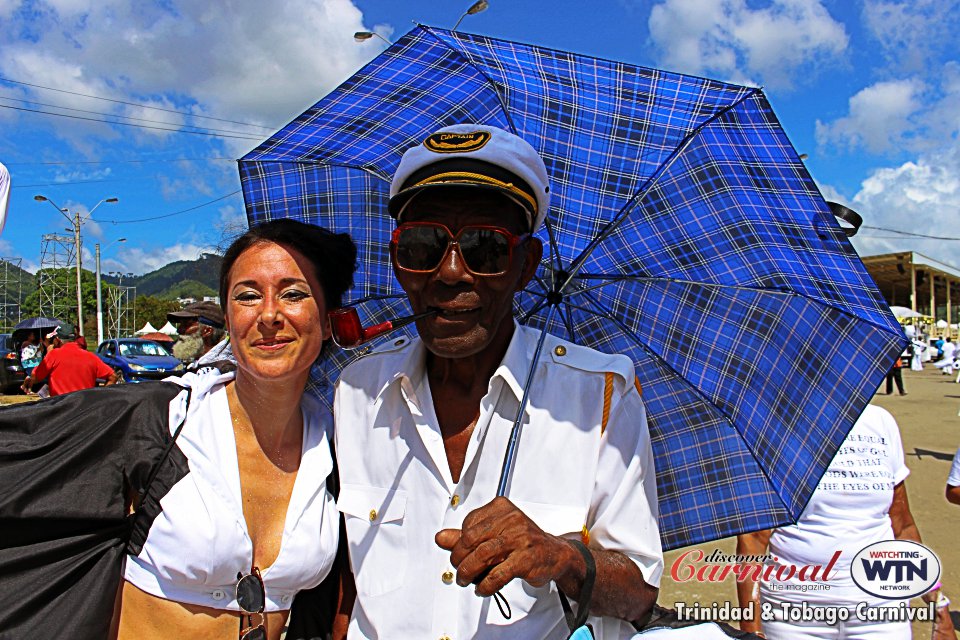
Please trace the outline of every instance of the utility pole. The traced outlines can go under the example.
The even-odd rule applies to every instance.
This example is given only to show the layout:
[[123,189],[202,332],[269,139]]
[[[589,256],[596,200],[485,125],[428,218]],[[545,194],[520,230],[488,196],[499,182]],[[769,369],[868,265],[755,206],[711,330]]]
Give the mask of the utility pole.
[[82,254],[81,241],[81,220],[79,211],[76,211],[73,220],[75,241],[76,259],[76,282],[77,304],[77,322],[76,333],[78,336],[83,334],[84,330],[82,302],[81,273],[82,275],[81,258]]
[[119,200],[114,197],[103,199],[89,211],[85,217],[81,218],[79,211],[75,212],[73,219],[66,213],[68,210],[60,207],[50,199],[42,195],[35,195],[34,200],[40,202],[48,202],[52,206],[73,225],[76,259],[77,318],[77,325],[76,330],[78,335],[83,335],[83,322],[81,276],[81,225],[83,221],[90,218],[95,210],[101,205],[105,203],[115,203]]

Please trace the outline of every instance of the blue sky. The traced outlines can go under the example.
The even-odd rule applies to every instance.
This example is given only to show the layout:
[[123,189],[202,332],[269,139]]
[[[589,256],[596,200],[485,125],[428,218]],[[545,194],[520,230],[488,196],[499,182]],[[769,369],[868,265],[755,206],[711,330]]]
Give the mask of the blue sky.
[[[19,257],[30,271],[38,266],[41,234],[63,232],[67,222],[47,203],[33,201],[37,193],[84,215],[103,198],[118,197],[119,204],[102,204],[84,226],[85,265],[90,266],[94,242],[103,245],[103,270],[144,273],[176,259],[193,259],[245,225],[235,159],[324,95],[386,46],[378,39],[356,44],[352,32],[372,29],[393,41],[416,22],[450,28],[470,2],[405,0],[287,0],[281,3],[204,0],[0,0],[0,160],[10,170],[13,186],[6,226],[0,237],[0,257]],[[491,0],[488,11],[464,19],[462,30],[764,87],[782,123],[826,196],[858,209],[868,226],[854,242],[861,255],[911,249],[960,268],[960,44],[960,0]],[[955,240],[916,238],[888,230],[950,238]],[[121,118],[140,127],[102,123]]]

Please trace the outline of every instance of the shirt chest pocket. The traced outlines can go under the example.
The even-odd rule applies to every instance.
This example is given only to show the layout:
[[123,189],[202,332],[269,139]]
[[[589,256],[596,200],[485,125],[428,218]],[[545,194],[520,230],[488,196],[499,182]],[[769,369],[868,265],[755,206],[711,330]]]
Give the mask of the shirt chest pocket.
[[365,486],[343,484],[337,502],[339,510],[344,514],[349,544],[351,562],[358,592],[371,596],[380,595],[400,588],[405,582],[409,552],[404,524],[407,497],[405,491],[383,489]]

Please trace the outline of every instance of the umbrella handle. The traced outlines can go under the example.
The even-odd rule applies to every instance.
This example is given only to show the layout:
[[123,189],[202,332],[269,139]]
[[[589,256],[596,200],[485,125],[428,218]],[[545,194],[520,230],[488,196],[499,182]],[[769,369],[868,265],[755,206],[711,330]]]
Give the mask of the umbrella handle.
[[547,333],[546,329],[550,324],[557,305],[551,304],[548,309],[544,323],[544,328],[541,332],[524,386],[522,396],[516,417],[513,425],[505,454],[496,496],[501,497],[506,497],[507,490],[516,456],[516,451],[522,429],[523,418],[536,368],[539,361]]

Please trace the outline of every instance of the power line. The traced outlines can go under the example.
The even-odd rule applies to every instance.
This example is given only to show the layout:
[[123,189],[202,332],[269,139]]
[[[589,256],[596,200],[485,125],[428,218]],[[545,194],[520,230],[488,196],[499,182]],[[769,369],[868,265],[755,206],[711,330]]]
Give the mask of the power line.
[[108,183],[121,182],[133,180],[139,180],[143,178],[119,178],[115,179],[85,180],[42,183],[21,185],[19,184],[11,186],[11,189],[22,188],[28,188],[45,187],[71,185],[79,184],[102,183]]
[[937,236],[887,228],[864,225],[860,228],[882,231],[890,233],[900,234],[900,236],[906,236],[916,238],[943,240],[948,240],[953,241],[960,240],[960,237],[951,237]]
[[171,217],[202,208],[214,203],[218,202],[235,195],[241,192],[241,190],[237,190],[210,201],[182,210],[157,216],[130,220],[97,220],[97,222],[102,223],[122,224],[144,222],[167,218]]
[[187,127],[201,130],[231,133],[245,134],[247,132],[242,132],[206,127],[198,127],[191,125],[167,121],[163,121],[111,113],[68,107],[56,104],[46,103],[0,95],[0,99],[19,102],[32,105],[82,113],[104,116],[110,118],[120,118],[128,120],[158,124]]
[[58,113],[0,104],[0,108],[5,108],[13,110],[61,117],[108,124],[119,125],[155,130],[168,131],[178,133],[185,133],[215,137],[232,138],[257,141],[261,141],[263,137],[246,135],[233,135],[222,133],[214,133],[210,131],[184,129],[180,128],[168,128],[137,124],[132,122],[112,121]]
[[191,116],[197,118],[202,118],[270,130],[275,130],[280,127],[273,127],[215,117],[194,114],[187,112],[159,107],[146,104],[126,101],[98,96],[49,87],[6,78],[0,76],[0,81],[53,91],[57,92],[100,100],[120,104]]
[[85,160],[69,161],[29,162],[4,162],[5,166],[25,166],[48,165],[100,164],[141,163],[169,163],[187,161],[191,162],[212,161],[228,161],[235,162],[237,158],[223,157],[211,157],[209,158],[181,158],[159,159],[138,159],[116,160],[89,161]]

